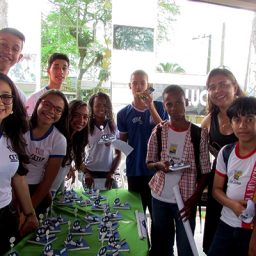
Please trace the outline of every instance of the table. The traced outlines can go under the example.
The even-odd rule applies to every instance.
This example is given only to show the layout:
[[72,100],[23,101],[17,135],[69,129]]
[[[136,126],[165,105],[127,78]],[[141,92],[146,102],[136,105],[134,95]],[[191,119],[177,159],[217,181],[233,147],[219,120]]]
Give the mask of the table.
[[[129,252],[121,252],[121,255],[142,256],[148,255],[148,244],[147,239],[139,239],[137,228],[137,224],[135,214],[135,210],[142,212],[143,210],[141,203],[140,196],[136,193],[132,193],[124,189],[111,189],[113,190],[104,191],[99,194],[107,197],[107,201],[111,207],[111,212],[112,211],[116,211],[112,207],[115,198],[120,198],[121,202],[129,202],[131,209],[127,210],[117,209],[122,215],[122,220],[119,221],[118,231],[120,235],[121,239],[125,239],[128,242],[130,250]],[[88,242],[90,249],[85,250],[69,251],[68,255],[72,256],[75,255],[79,256],[80,255],[96,256],[98,251],[101,247],[101,243],[98,239],[97,225],[92,225],[93,231],[93,235],[84,235],[83,238]],[[20,256],[34,255],[40,255],[43,249],[44,245],[35,245],[27,242],[31,235],[26,236],[19,244],[15,246],[15,250],[19,251]],[[61,226],[61,232],[57,234],[57,239],[52,243],[54,249],[58,249],[63,248],[63,243],[67,235],[69,225],[65,224]],[[66,216],[72,220],[74,219],[74,208],[69,207],[65,206],[54,206],[54,211],[62,216]],[[76,206],[78,210],[77,218],[82,219],[86,213],[101,214],[101,212],[97,211],[92,211],[90,206],[84,207]],[[83,198],[88,198],[82,194],[82,191],[78,191],[79,195],[83,195]],[[76,236],[77,240],[80,236]]]

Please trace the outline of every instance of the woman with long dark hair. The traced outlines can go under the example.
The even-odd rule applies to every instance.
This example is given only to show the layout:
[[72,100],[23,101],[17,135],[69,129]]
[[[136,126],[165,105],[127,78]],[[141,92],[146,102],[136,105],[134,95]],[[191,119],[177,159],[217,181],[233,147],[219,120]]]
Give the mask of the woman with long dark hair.
[[207,128],[209,133],[209,148],[210,152],[215,158],[213,162],[212,169],[208,182],[208,198],[206,210],[206,215],[203,242],[203,248],[205,253],[207,253],[219,222],[222,207],[212,196],[212,188],[214,175],[216,164],[216,158],[219,151],[223,146],[236,141],[237,139],[233,132],[230,121],[226,112],[228,108],[236,98],[244,95],[233,73],[227,69],[223,68],[215,68],[209,73],[206,84],[208,92],[208,113],[202,122],[202,127]]
[[27,170],[24,166],[24,163],[28,163],[29,159],[25,151],[26,144],[22,134],[28,130],[28,124],[26,118],[26,111],[17,92],[14,84],[9,77],[1,73],[0,74],[0,150],[1,154],[0,169],[0,256],[10,248],[9,239],[13,236],[17,238],[19,229],[19,219],[16,213],[17,208],[14,207],[12,203],[13,199],[13,189],[15,193],[16,199],[20,205],[24,216],[25,216],[23,225],[21,226],[20,233],[25,234],[29,229],[38,227],[38,222],[34,211],[25,177]]

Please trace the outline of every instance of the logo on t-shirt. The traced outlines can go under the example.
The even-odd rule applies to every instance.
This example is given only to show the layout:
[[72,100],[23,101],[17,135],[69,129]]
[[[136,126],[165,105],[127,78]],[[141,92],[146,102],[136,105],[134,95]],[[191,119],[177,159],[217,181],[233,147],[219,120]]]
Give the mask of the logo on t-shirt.
[[231,183],[239,185],[241,184],[240,178],[242,175],[242,171],[236,170],[238,171],[234,171],[234,174],[230,181],[230,183]]
[[9,156],[10,162],[18,162],[18,158],[17,154],[10,154]]

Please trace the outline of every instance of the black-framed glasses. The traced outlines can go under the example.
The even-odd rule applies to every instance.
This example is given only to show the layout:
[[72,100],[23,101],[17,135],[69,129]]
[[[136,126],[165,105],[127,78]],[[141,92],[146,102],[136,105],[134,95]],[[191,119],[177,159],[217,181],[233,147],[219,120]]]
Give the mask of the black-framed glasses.
[[44,108],[48,110],[54,109],[54,113],[57,115],[62,115],[63,111],[64,110],[60,107],[56,106],[49,101],[43,99],[42,101],[41,99],[41,102]]
[[14,96],[10,94],[0,94],[0,98],[3,104],[6,105],[10,105],[14,102],[13,101]]

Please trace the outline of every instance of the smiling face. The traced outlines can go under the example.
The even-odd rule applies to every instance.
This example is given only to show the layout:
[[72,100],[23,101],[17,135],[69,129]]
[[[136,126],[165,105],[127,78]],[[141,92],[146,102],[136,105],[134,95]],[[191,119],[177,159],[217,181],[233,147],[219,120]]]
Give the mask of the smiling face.
[[87,106],[83,105],[73,111],[70,122],[70,126],[73,131],[78,132],[85,128],[87,126],[88,122],[88,110]]
[[12,66],[19,62],[23,55],[21,53],[23,45],[23,43],[21,39],[16,36],[6,32],[2,32],[4,33],[0,33],[0,71],[5,74],[7,74]]
[[50,65],[52,66],[48,69],[48,73],[50,81],[50,86],[51,88],[60,89],[60,88],[62,84],[65,80],[68,75],[69,71],[69,66],[66,60],[61,59],[57,59]]
[[107,101],[104,97],[100,97],[98,96],[94,98],[92,109],[94,117],[98,120],[102,120],[104,121],[107,115],[108,110],[108,106]]
[[60,96],[51,94],[50,94],[43,98],[38,106],[37,111],[37,119],[39,124],[47,125],[50,126],[59,121],[62,115],[64,108],[65,105],[63,100]]
[[208,96],[211,102],[215,105],[221,109],[225,109],[229,107],[234,100],[236,96],[237,87],[227,76],[219,74],[214,76],[210,79],[209,78],[208,87]]
[[4,104],[4,99],[2,100],[1,96],[7,96],[5,97],[12,96],[12,92],[10,87],[9,84],[4,81],[0,80],[0,123],[7,117],[11,114],[12,114],[12,110],[13,104],[8,102],[8,104]]

